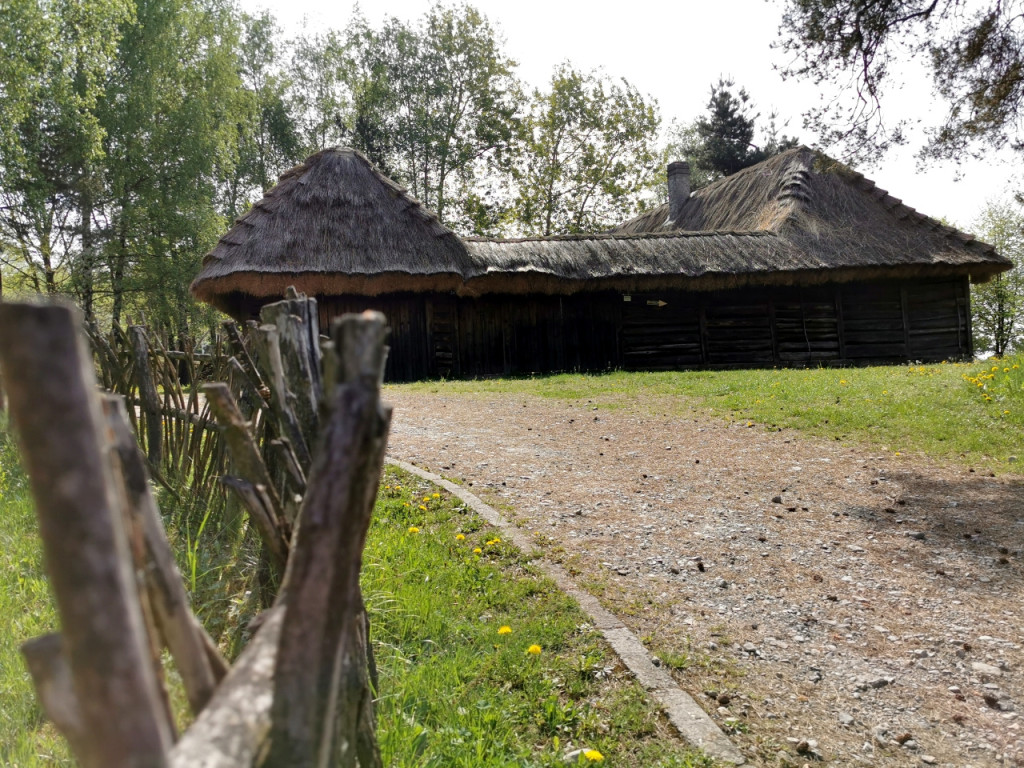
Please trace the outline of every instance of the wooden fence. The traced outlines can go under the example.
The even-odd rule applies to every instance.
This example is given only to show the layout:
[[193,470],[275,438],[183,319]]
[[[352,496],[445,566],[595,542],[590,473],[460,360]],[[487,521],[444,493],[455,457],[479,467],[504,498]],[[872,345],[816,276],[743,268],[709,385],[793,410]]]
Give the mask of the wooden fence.
[[[30,641],[22,647],[42,705],[83,766],[380,766],[373,712],[374,669],[359,581],[361,556],[382,469],[391,410],[379,400],[386,353],[384,317],[377,313],[344,316],[331,327],[330,339],[321,343],[315,301],[290,293],[286,300],[270,306],[244,334],[234,327],[202,357],[191,350],[170,351],[138,325],[104,338],[91,334],[106,395],[99,393],[92,357],[79,332],[77,311],[67,306],[0,304],[0,367],[36,502],[45,559],[61,620],[61,633]],[[260,535],[269,566],[281,585],[250,643],[230,668],[192,613],[165,534],[149,480],[149,471],[185,478],[198,492],[220,483],[237,496]],[[182,678],[195,721],[180,737],[175,736],[160,650],[166,648]],[[200,365],[222,381],[197,387]],[[183,369],[194,385],[187,389],[179,384]]]

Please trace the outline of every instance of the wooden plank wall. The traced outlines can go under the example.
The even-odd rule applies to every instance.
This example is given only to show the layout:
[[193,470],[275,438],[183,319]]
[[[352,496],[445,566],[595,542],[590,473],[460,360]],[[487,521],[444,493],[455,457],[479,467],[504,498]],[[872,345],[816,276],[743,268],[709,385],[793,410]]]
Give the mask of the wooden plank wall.
[[966,278],[931,282],[886,282],[695,293],[675,292],[624,295],[615,291],[572,296],[491,296],[468,298],[445,295],[397,294],[374,298],[320,297],[321,322],[344,312],[377,309],[386,315],[393,330],[386,379],[394,381],[434,378],[522,375],[560,371],[649,370],[714,367],[866,364],[912,360],[930,361],[970,358],[969,289]]

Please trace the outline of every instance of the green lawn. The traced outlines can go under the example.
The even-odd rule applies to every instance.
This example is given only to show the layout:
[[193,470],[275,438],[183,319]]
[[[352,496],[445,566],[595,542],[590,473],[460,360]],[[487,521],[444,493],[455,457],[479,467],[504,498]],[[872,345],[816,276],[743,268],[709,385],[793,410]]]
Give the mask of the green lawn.
[[622,668],[576,605],[530,565],[528,557],[502,541],[465,506],[419,479],[388,471],[369,540],[364,567],[364,588],[370,610],[378,664],[381,669],[380,739],[386,766],[565,766],[564,755],[577,749],[595,751],[576,758],[581,766],[601,761],[615,766],[703,766],[711,764],[680,746],[644,692]]
[[854,368],[781,369],[647,373],[570,374],[532,378],[418,383],[397,386],[404,388],[451,393],[493,393],[526,394],[572,401],[585,401],[604,408],[640,407],[663,413],[691,414],[698,413],[729,420],[748,421],[767,428],[797,429],[808,434],[862,443],[892,451],[913,452],[995,471],[1024,471],[1011,457],[1024,461],[1024,356],[973,364],[951,363]]
[[22,661],[19,645],[26,640],[57,629],[57,620],[41,562],[41,548],[37,537],[34,510],[29,496],[26,479],[20,468],[16,450],[5,428],[4,416],[0,413],[0,765],[17,767],[65,764],[69,762],[68,752],[62,739],[52,727],[43,721],[31,681]]

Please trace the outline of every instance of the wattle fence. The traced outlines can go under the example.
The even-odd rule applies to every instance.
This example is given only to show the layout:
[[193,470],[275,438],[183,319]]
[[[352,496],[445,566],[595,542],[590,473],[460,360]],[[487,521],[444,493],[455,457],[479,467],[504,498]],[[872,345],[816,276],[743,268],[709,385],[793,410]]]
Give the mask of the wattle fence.
[[[320,335],[315,301],[291,292],[285,300],[264,308],[260,322],[241,330],[231,323],[207,351],[170,350],[140,325],[106,335],[88,331],[92,351],[83,341],[77,310],[63,305],[0,304],[0,370],[36,503],[46,564],[61,620],[61,632],[28,642],[22,647],[42,705],[82,766],[380,766],[372,701],[377,682],[359,580],[362,552],[382,470],[391,410],[379,400],[386,353],[386,323],[379,313],[345,316],[332,325],[329,339]],[[228,488],[260,534],[266,604],[255,635],[231,667],[194,616],[161,521],[149,477],[176,493],[186,492],[214,503]],[[160,661],[166,648],[181,677],[195,720],[178,738]]]

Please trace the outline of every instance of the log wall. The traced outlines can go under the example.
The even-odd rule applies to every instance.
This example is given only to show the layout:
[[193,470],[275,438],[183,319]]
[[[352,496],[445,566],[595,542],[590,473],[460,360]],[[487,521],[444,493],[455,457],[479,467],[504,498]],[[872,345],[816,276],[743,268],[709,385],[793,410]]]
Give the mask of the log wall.
[[386,378],[392,382],[428,378],[460,378],[574,371],[598,371],[619,368],[642,370],[759,366],[838,365],[970,358],[969,284],[965,278],[939,281],[897,281],[708,292],[666,292],[626,295],[616,292],[597,292],[564,297],[493,295],[473,299],[451,295],[396,294],[380,297],[320,297],[321,326],[341,313],[375,309],[385,313],[393,329]]

